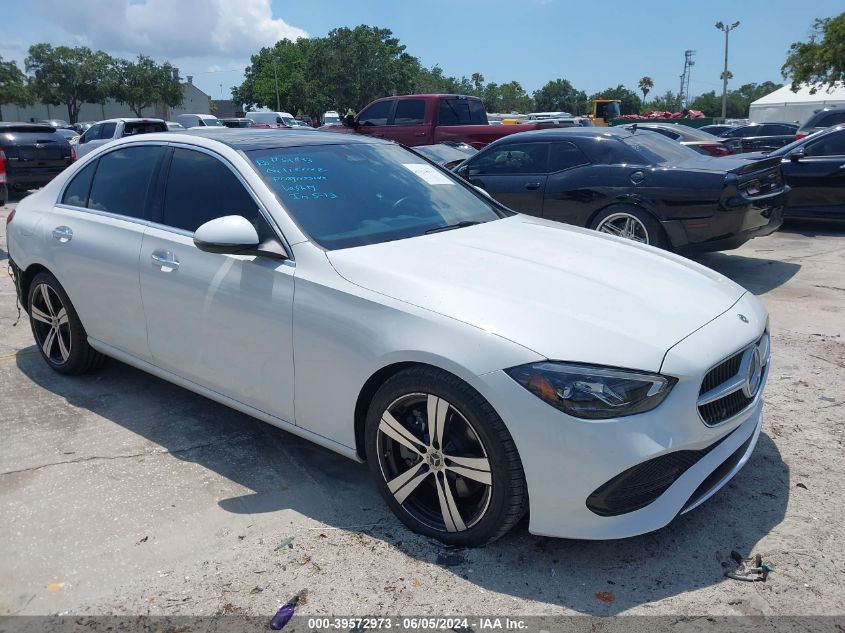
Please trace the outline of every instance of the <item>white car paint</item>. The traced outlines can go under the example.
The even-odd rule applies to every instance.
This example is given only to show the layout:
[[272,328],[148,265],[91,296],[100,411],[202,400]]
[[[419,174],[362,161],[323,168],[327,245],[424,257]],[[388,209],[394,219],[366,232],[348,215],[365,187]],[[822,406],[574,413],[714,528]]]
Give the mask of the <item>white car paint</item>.
[[[169,133],[121,140],[78,162],[44,188],[21,201],[8,231],[9,255],[22,270],[36,264],[51,269],[68,292],[95,349],[358,460],[354,418],[355,405],[367,380],[381,369],[400,362],[428,363],[454,374],[475,388],[501,416],[518,448],[528,485],[532,533],[575,538],[622,538],[660,528],[675,517],[710,473],[748,441],[738,463],[706,492],[712,494],[743,465],[754,448],[762,420],[762,385],[747,409],[715,426],[704,425],[695,406],[702,378],[711,367],[760,338],[767,326],[767,312],[756,298],[726,278],[678,256],[610,236],[518,215],[472,227],[379,244],[327,252],[310,241],[241,152],[210,138]],[[292,257],[286,260],[202,252],[195,247],[191,235],[152,224],[56,205],[64,184],[98,154],[132,142],[176,143],[208,150],[232,166],[278,228]],[[665,401],[653,411],[622,418],[594,421],[575,418],[553,408],[514,381],[504,369],[549,359],[665,373],[679,380]],[[649,506],[620,516],[601,517],[587,509],[584,499],[607,479],[643,461],[678,450],[703,448],[723,440]],[[179,256],[179,269],[168,274],[149,264],[152,251],[163,248]],[[74,240],[62,244],[50,236],[56,225],[73,225]]]

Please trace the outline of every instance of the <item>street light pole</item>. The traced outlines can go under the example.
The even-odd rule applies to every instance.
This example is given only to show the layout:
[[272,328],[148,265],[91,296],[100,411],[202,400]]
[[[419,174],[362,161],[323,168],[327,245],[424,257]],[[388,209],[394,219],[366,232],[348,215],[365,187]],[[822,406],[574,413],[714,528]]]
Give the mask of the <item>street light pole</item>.
[[273,60],[274,73],[275,83],[275,88],[277,107],[277,112],[281,112],[280,104],[279,89],[278,84],[277,67],[275,57]]
[[722,103],[722,111],[721,115],[723,119],[726,118],[727,95],[728,73],[728,46],[729,32],[737,27],[741,23],[737,21],[730,25],[726,25],[720,21],[715,24],[715,27],[719,30],[724,31],[725,35],[724,69],[722,75],[723,80]]

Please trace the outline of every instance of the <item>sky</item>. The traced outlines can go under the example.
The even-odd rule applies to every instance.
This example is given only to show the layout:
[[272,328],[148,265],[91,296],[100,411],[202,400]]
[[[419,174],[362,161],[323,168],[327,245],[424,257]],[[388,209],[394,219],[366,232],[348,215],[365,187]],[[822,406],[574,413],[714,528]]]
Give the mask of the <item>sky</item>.
[[363,24],[389,28],[425,66],[439,65],[447,75],[468,76],[479,71],[488,82],[504,83],[516,79],[530,94],[551,79],[564,78],[589,94],[622,84],[636,91],[638,80],[646,74],[654,80],[653,96],[679,89],[685,50],[696,50],[689,89],[692,96],[713,90],[720,94],[725,37],[713,24],[741,22],[730,35],[731,87],[767,81],[784,82],[779,72],[792,42],[806,40],[815,17],[833,17],[843,10],[842,0],[681,0],[663,3],[644,0],[586,2],[582,0],[485,0],[358,0],[345,2],[322,0],[75,0],[0,0],[0,57],[16,60],[22,69],[29,45],[45,41],[54,45],[85,45],[122,57],[133,58],[140,53],[175,64],[183,78],[191,74],[196,85],[215,99],[230,98],[230,88],[240,83],[251,53],[282,38],[323,37],[333,28]]

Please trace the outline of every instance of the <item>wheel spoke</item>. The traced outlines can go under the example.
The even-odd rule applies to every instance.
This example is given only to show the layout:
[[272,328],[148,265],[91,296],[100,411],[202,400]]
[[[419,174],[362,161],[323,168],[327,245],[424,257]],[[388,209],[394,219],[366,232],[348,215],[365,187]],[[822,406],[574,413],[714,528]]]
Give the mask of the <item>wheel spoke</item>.
[[397,420],[389,411],[384,411],[379,427],[379,431],[390,437],[412,451],[421,455],[424,450],[422,443],[402,425]]
[[489,461],[487,458],[472,458],[451,456],[445,455],[446,469],[451,471],[466,478],[474,480],[487,485],[492,485],[492,479]]
[[51,328],[48,332],[46,336],[42,345],[42,349],[44,353],[48,358],[51,356],[51,352],[55,339],[57,332],[55,328]]
[[36,320],[52,326],[52,318],[48,315],[38,308],[33,304],[30,309],[30,313],[32,317]]
[[619,236],[623,236],[623,232],[620,228],[615,225],[610,223],[607,223],[601,226],[601,231],[609,234]]
[[435,477],[437,487],[441,513],[445,526],[448,532],[464,531],[466,527],[460,514],[447,479],[444,473]]
[[402,504],[405,500],[431,472],[425,465],[425,462],[421,461],[404,473],[387,482],[388,487],[395,497],[398,503]]
[[46,284],[41,284],[39,287],[46,309],[50,316],[54,316],[55,312],[51,300],[49,296],[49,292]]
[[58,341],[60,354],[63,362],[67,361],[69,354],[69,350],[65,343],[64,338],[60,330],[56,327],[56,337]]
[[58,324],[63,325],[68,323],[68,317],[66,309],[63,306],[59,311],[57,316]]
[[449,406],[449,402],[430,394],[427,397],[427,412],[429,436],[429,441],[431,445],[435,445],[442,450],[444,429]]

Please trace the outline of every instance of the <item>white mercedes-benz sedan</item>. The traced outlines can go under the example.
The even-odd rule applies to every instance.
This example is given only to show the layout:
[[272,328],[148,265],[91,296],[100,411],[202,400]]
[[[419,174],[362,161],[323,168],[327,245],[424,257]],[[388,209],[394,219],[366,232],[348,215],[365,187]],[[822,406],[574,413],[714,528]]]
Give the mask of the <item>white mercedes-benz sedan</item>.
[[769,359],[768,314],[754,295],[705,267],[658,249],[591,231],[513,213],[468,184],[401,146],[369,137],[312,132],[234,129],[215,132],[150,134],[109,143],[77,162],[43,189],[23,200],[7,219],[8,249],[20,301],[27,312],[39,352],[57,373],[78,374],[96,368],[107,355],[351,457],[367,461],[387,505],[411,529],[451,544],[479,545],[503,535],[529,510],[531,533],[587,539],[621,538],[657,529],[707,500],[746,464],[758,438]]

